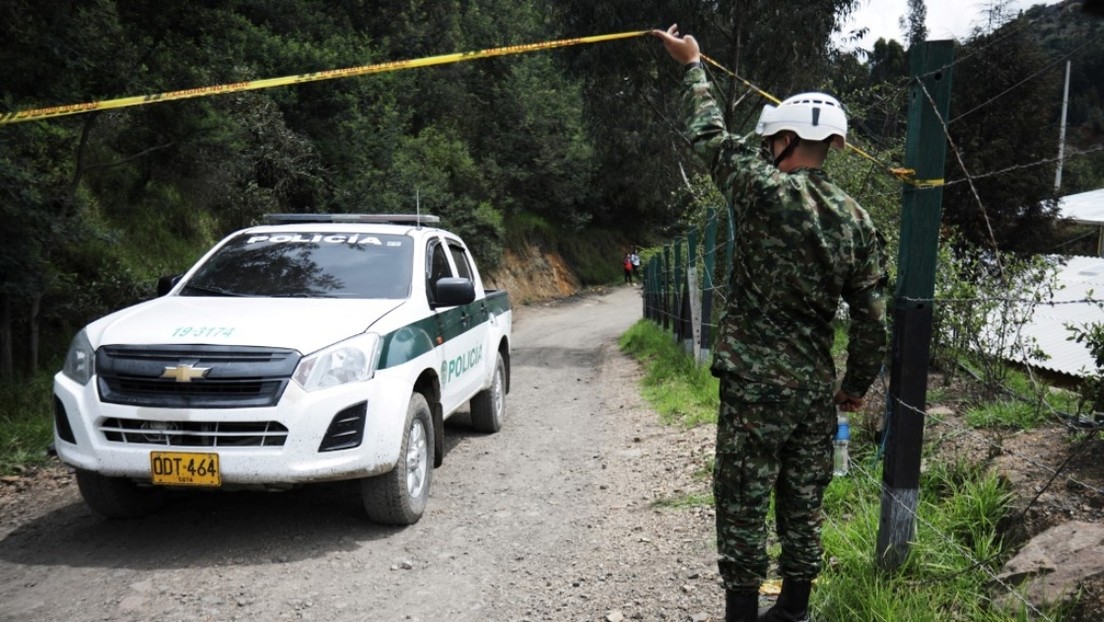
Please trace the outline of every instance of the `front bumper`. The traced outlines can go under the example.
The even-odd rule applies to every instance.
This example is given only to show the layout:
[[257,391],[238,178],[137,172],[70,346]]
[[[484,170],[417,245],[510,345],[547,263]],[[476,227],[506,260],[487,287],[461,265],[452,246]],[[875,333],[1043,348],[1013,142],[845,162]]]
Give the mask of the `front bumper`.
[[[105,403],[99,400],[96,378],[82,386],[59,372],[53,381],[58,421],[67,421],[69,428],[60,435],[55,425],[55,443],[60,460],[74,467],[114,477],[127,477],[146,482],[151,479],[150,453],[156,451],[217,453],[223,485],[286,485],[367,477],[390,471],[398,461],[412,385],[397,373],[382,369],[372,380],[309,393],[290,382],[276,406],[240,408],[166,408]],[[365,403],[362,441],[356,447],[320,451],[336,419]],[[257,434],[264,439],[248,445],[224,444],[221,430],[279,430],[286,427],[286,432]],[[182,430],[194,430],[185,446],[170,438]],[[248,443],[239,432],[229,438]]]

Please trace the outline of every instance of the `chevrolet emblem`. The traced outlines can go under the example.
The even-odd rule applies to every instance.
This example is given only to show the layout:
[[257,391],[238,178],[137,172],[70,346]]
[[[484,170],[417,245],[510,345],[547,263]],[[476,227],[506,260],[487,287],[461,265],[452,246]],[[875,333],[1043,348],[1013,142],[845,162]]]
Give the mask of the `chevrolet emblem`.
[[165,367],[161,377],[172,379],[179,383],[187,383],[192,381],[193,379],[204,378],[210,370],[210,368],[205,368],[195,367],[190,363],[183,363],[175,367]]

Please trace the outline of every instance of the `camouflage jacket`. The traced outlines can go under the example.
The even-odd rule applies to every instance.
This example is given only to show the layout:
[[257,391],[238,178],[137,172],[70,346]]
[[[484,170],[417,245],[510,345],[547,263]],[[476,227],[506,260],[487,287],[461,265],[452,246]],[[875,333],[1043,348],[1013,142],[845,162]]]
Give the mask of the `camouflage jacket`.
[[733,373],[750,381],[782,385],[796,389],[831,390],[836,379],[831,349],[834,338],[833,322],[841,298],[848,303],[851,318],[847,366],[841,387],[848,395],[863,396],[880,370],[886,349],[886,333],[882,249],[870,216],[819,169],[797,169],[785,174],[761,157],[758,137],[741,138],[728,133],[703,69],[693,68],[686,72],[683,100],[689,140],[735,211],[735,251],[727,297],[714,352],[713,373]]

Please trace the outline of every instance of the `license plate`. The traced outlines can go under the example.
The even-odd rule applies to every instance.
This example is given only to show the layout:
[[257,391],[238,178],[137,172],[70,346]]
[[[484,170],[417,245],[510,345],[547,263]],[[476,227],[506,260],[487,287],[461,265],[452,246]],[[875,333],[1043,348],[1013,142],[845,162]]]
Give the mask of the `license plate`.
[[221,486],[221,478],[217,453],[203,453],[161,452],[155,451],[150,453],[152,484],[165,485],[197,486],[216,487]]

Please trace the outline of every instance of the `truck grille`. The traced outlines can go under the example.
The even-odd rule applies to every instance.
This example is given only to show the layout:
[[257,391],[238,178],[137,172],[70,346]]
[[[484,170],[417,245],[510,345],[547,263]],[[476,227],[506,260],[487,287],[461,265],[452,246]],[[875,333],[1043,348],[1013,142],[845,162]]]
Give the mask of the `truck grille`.
[[289,430],[279,422],[205,422],[183,421],[154,421],[118,418],[108,418],[98,427],[108,441],[135,444],[148,444],[179,447],[235,447],[284,446]]
[[201,346],[121,346],[103,346],[96,352],[96,370],[101,401],[123,405],[180,408],[221,408],[274,406],[279,400],[301,357],[295,350],[249,347]]

